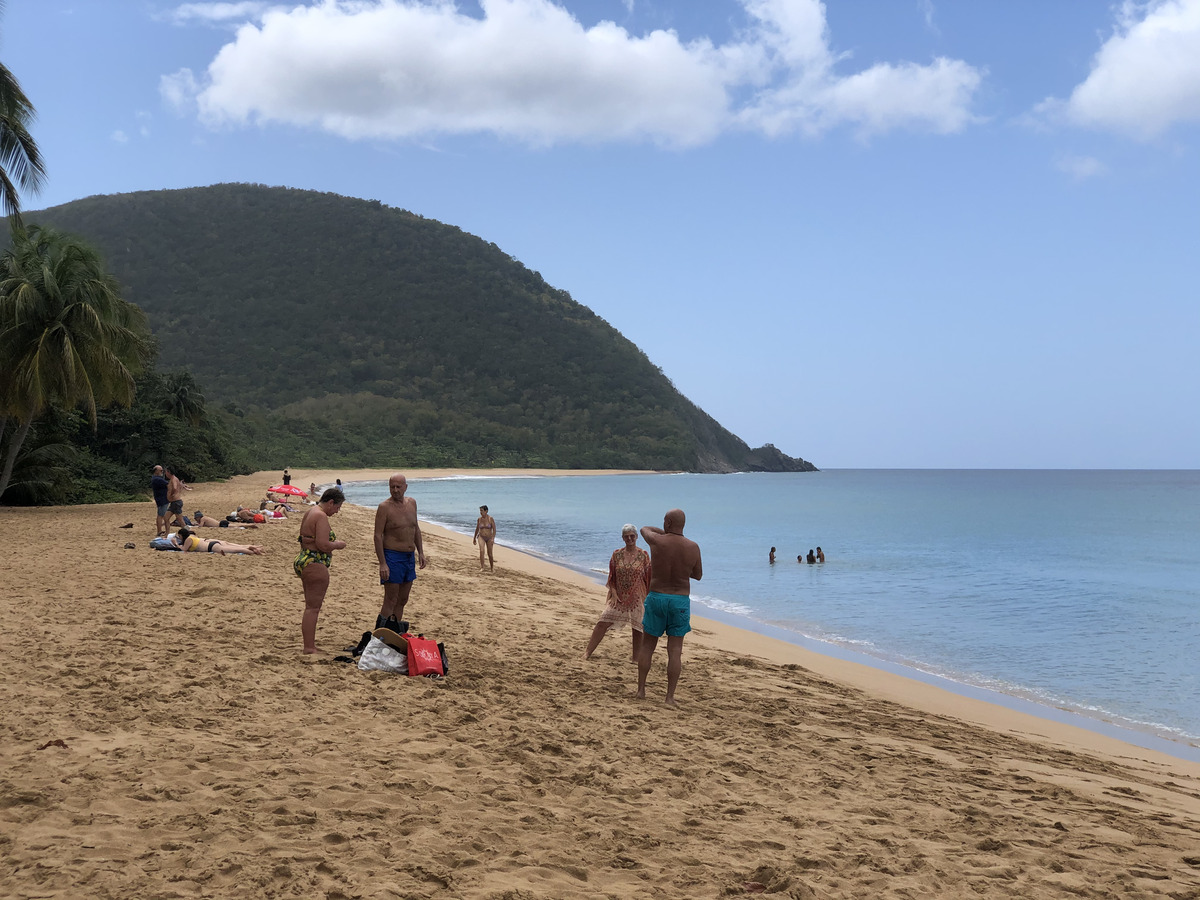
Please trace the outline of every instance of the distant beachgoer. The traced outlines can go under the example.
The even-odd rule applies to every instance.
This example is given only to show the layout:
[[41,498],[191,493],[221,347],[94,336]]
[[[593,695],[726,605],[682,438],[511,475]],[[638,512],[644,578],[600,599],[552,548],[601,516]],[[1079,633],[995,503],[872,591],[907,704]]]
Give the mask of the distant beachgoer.
[[770,550],[769,557],[769,563],[774,564],[776,560],[775,558],[776,554],[776,549],[773,545]]
[[702,563],[700,549],[696,543],[683,536],[686,515],[679,508],[666,512],[663,529],[652,526],[643,526],[640,533],[651,549],[652,569],[650,592],[646,595],[642,647],[638,663],[638,699],[644,699],[647,678],[658,639],[665,633],[667,637],[667,682],[666,703],[676,706],[675,691],[681,671],[684,636],[690,631],[690,580],[702,579]]
[[317,486],[314,481],[313,483],[310,483],[309,493],[310,497],[315,497],[317,494]]
[[804,558],[803,554],[798,554],[797,557],[797,562],[801,564],[805,563],[804,562]]
[[345,541],[337,540],[328,519],[339,512],[345,498],[341,490],[331,487],[323,493],[318,504],[307,511],[301,521],[299,540],[301,550],[294,560],[293,569],[302,582],[305,604],[301,629],[304,654],[314,654],[322,652],[315,644],[317,622],[329,584],[332,552],[346,548]]
[[807,555],[806,560],[808,564],[814,564],[816,561],[816,557],[813,550],[810,548]]
[[418,566],[424,570],[426,563],[415,498],[406,497],[407,481],[403,474],[394,474],[389,480],[389,497],[378,506],[375,519],[374,541],[379,567],[379,580],[384,589],[384,597],[376,623],[377,628],[392,616],[401,621],[415,580]]
[[196,527],[219,527],[224,528],[233,527],[245,530],[247,526],[241,525],[234,525],[226,519],[218,520],[212,517],[208,517],[200,510],[196,510],[194,514],[194,520],[193,525]]
[[235,512],[231,514],[235,520],[245,522],[254,522],[257,514],[255,510],[242,506],[238,506]]
[[284,486],[290,486],[291,477],[290,475],[289,468],[286,466],[283,472],[282,482]]
[[169,482],[163,473],[163,465],[154,465],[152,472],[151,486],[156,512],[156,536],[165,536],[168,532],[168,520],[169,503],[168,494]]
[[265,500],[260,503],[259,511],[267,518],[274,518],[278,519],[287,518],[287,513],[291,509],[286,504],[269,501],[275,503],[274,509],[270,510],[266,509],[268,501]]
[[164,473],[168,481],[167,493],[169,505],[168,517],[173,517],[173,524],[180,527],[184,527],[183,516],[183,503],[182,494],[184,490],[192,490],[169,468],[164,467]]
[[480,565],[480,570],[483,572],[485,548],[489,567],[494,570],[493,545],[496,534],[496,526],[494,518],[489,515],[487,505],[479,506],[480,515],[477,520],[477,524],[473,538],[472,543],[478,545]]
[[609,629],[614,626],[630,625],[632,633],[632,661],[638,662],[642,645],[644,602],[651,580],[651,560],[646,551],[636,546],[638,533],[632,523],[622,527],[623,547],[614,551],[610,559],[606,606],[593,630],[585,652],[585,659],[590,658]]
[[817,562],[821,563],[825,563],[825,556],[820,545],[816,549],[816,556]]
[[198,537],[189,528],[183,527],[172,538],[173,542],[180,546],[182,550],[190,552],[200,552],[217,553],[221,555],[234,554],[263,555],[266,551],[261,546],[240,544],[221,540],[209,540]]

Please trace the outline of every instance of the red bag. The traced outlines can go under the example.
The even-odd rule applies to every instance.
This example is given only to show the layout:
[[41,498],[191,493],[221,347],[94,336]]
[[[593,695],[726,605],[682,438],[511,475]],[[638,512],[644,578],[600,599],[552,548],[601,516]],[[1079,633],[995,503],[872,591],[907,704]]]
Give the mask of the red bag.
[[409,676],[444,675],[441,654],[435,641],[419,636],[406,635],[407,647],[408,671]]

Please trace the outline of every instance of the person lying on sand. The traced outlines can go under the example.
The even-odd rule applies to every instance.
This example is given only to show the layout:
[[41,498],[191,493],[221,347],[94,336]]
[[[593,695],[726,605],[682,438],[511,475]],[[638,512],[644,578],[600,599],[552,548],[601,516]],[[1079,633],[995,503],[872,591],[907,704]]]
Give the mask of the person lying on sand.
[[193,519],[193,527],[219,527],[224,528],[233,527],[242,530],[249,528],[257,528],[253,525],[235,525],[225,519],[220,520],[207,516],[200,510],[196,510]]
[[266,552],[261,546],[253,545],[244,545],[222,540],[208,540],[198,537],[187,527],[181,529],[170,539],[185,551],[217,553],[221,555],[234,554],[243,554],[262,555]]

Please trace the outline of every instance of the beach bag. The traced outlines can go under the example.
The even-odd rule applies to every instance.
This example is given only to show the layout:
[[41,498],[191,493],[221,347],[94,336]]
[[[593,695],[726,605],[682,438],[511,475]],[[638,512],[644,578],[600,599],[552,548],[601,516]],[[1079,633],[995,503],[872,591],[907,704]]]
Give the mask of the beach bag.
[[372,637],[367,644],[358,661],[358,668],[363,671],[381,671],[398,674],[409,674],[408,660],[405,655],[385,644],[377,638]]
[[443,675],[442,657],[436,642],[421,635],[415,636],[406,636],[407,648],[408,674],[414,676]]
[[398,620],[395,615],[391,615],[378,626],[384,628],[388,629],[398,634],[405,635],[409,629],[409,621]]
[[152,549],[164,551],[180,551],[182,548],[171,542],[168,538],[157,537],[149,542]]

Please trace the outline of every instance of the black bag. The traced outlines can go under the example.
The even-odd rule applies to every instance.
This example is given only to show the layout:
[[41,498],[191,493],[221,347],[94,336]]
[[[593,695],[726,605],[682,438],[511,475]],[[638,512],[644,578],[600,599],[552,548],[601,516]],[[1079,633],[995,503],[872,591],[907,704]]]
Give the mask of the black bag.
[[373,636],[371,631],[365,631],[357,645],[353,648],[352,653],[353,657],[359,657],[362,653]]
[[449,667],[448,657],[446,652],[444,642],[438,642],[437,645],[442,663],[443,675],[448,675]]
[[406,634],[409,630],[409,622],[396,619],[395,615],[391,615],[378,627],[386,628],[398,634]]

